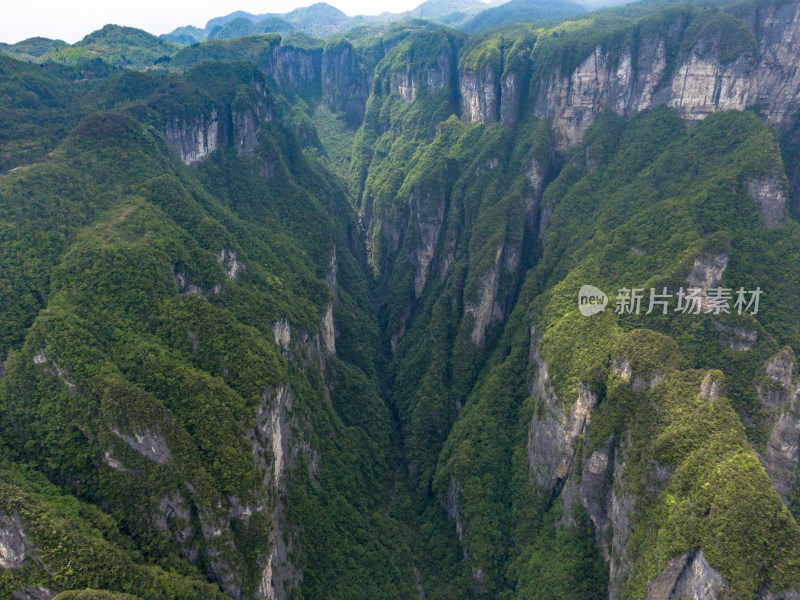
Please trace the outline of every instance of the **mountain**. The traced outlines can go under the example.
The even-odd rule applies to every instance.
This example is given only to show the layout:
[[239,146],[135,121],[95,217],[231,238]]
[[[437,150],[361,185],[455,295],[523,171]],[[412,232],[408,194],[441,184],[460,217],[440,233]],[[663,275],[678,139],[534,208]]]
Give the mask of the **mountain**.
[[381,15],[381,20],[396,21],[415,19],[423,19],[446,25],[454,26],[465,21],[474,15],[486,9],[488,5],[481,0],[427,0],[415,8],[407,12],[391,15]]
[[167,57],[176,51],[176,45],[158,38],[142,30],[115,25],[107,25],[101,29],[90,34],[78,42],[68,47],[60,46],[38,56],[39,61],[53,61],[71,65],[77,65],[101,56],[105,61],[115,65],[130,68],[143,68],[151,65],[160,58]]
[[33,37],[14,44],[0,44],[0,51],[8,55],[21,60],[35,61],[37,59],[48,53],[56,52],[68,46],[66,42],[39,37]]
[[286,20],[275,17],[268,17],[255,22],[240,17],[227,22],[223,25],[213,28],[207,39],[231,39],[267,33],[275,33],[286,34],[294,31],[295,27]]
[[470,33],[476,33],[505,25],[551,19],[556,19],[580,13],[586,10],[581,4],[567,0],[511,0],[505,4],[489,8],[474,17],[463,25],[463,29]]
[[345,30],[349,26],[350,18],[337,8],[323,2],[319,2],[309,6],[298,8],[286,14],[283,18],[294,25],[300,30],[310,35],[318,37]]
[[313,36],[322,37],[343,31],[353,25],[355,21],[336,8],[323,2],[319,2],[310,6],[296,9],[288,13],[278,14],[253,14],[242,11],[237,11],[226,16],[210,19],[203,31],[196,28],[180,28],[159,37],[170,42],[181,43],[187,41],[187,32],[194,43],[208,39],[229,39],[263,33],[284,33],[294,30]]
[[171,33],[160,36],[160,38],[173,43],[184,45],[189,45],[203,41],[207,38],[207,33],[202,29],[192,26],[184,26],[176,29]]
[[95,60],[78,64],[0,60],[0,597],[28,600],[290,599],[792,600],[800,596],[800,398],[798,301],[800,288],[800,1],[746,0],[732,3],[646,2],[568,18],[507,25],[473,34],[421,20],[355,27],[323,42],[296,32],[216,39],[172,50],[167,61],[120,69],[122,45],[94,42]]
[[427,0],[414,9],[401,13],[385,13],[375,16],[363,16],[349,17],[331,5],[322,2],[281,14],[255,14],[239,11],[209,20],[204,30],[192,27],[182,27],[159,37],[171,42],[187,45],[209,39],[227,39],[263,33],[284,33],[295,31],[318,37],[325,37],[343,32],[351,28],[367,25],[382,24],[415,19],[422,19],[453,26],[461,23],[490,6],[479,0]]

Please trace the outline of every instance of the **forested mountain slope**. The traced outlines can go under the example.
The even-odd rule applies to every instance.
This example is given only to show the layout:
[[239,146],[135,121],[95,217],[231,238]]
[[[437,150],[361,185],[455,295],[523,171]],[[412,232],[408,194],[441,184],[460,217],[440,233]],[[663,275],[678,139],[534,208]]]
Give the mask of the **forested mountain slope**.
[[[652,1],[541,27],[522,24],[475,36],[421,22],[398,24],[381,33],[361,28],[325,41],[270,35],[211,41],[183,49],[149,72],[116,71],[101,61],[39,66],[1,57],[0,142],[0,431],[0,595],[16,598],[79,598],[287,598],[784,599],[800,598],[800,529],[798,523],[800,292],[800,155],[800,2],[774,0],[703,5]],[[579,312],[579,290],[588,284],[609,294],[607,310],[590,317]],[[614,311],[622,288],[642,290],[642,311]],[[674,310],[684,289],[696,288],[698,315]],[[739,290],[762,290],[758,309],[733,305]],[[650,288],[673,299],[667,310],[647,310]],[[730,312],[712,309],[717,287],[731,290]]]

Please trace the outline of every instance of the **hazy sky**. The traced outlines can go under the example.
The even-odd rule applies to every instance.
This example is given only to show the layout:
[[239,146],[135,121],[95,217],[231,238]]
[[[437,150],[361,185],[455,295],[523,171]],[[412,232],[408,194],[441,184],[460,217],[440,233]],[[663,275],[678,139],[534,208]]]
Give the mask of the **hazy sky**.
[[[211,18],[228,14],[238,9],[253,13],[286,12],[297,7],[313,4],[316,0],[236,0],[222,3],[217,0],[199,0],[174,2],[161,0],[113,0],[109,1],[87,0],[12,0],[5,5],[0,23],[0,42],[14,43],[27,38],[37,36],[61,39],[72,43],[108,23],[137,27],[155,34],[166,33],[179,26],[191,24],[202,27]],[[348,15],[367,14],[377,14],[385,11],[402,12],[420,4],[423,0],[327,0]]]

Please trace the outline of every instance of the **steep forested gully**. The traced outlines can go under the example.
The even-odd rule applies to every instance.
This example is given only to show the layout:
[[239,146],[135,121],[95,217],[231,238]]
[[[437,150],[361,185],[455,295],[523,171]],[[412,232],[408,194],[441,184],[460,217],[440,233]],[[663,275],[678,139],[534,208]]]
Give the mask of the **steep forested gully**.
[[[800,3],[792,0],[707,3],[647,2],[546,23],[513,25],[473,35],[421,21],[357,28],[322,42],[301,36],[257,35],[176,47],[112,26],[92,35],[101,58],[78,62],[79,46],[56,49],[64,61],[38,64],[0,55],[0,580],[0,597],[18,600],[469,598],[565,600],[790,600],[800,598],[800,538],[797,477],[800,454],[800,224]],[[122,39],[129,58],[144,43],[168,54],[146,70],[116,69]],[[609,305],[589,315],[578,299],[585,289]],[[641,289],[641,311],[619,290]]]

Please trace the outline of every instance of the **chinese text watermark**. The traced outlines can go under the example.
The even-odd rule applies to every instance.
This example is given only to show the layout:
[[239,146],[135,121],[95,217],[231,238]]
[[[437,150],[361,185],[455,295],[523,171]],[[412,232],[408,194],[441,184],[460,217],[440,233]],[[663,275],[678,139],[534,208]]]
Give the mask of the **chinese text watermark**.
[[[669,291],[667,287],[657,288],[626,288],[618,288],[613,306],[613,312],[619,315],[659,314],[666,315],[671,313],[686,314],[710,314],[714,315],[729,314],[758,314],[760,301],[763,293],[760,287],[750,290],[719,287],[706,289],[693,287],[685,288],[681,287],[675,292]],[[579,312],[585,316],[591,316],[605,311],[609,304],[609,297],[596,287],[587,285],[582,287],[579,293]]]

